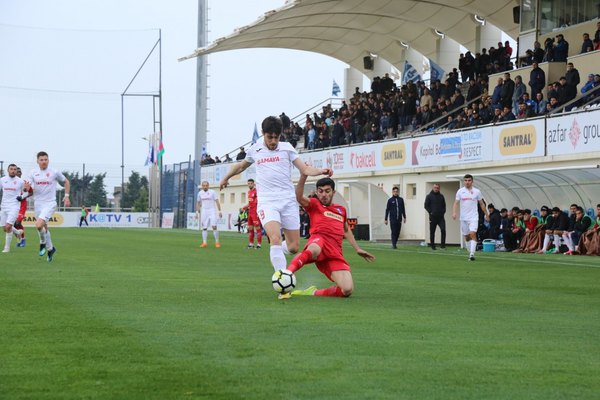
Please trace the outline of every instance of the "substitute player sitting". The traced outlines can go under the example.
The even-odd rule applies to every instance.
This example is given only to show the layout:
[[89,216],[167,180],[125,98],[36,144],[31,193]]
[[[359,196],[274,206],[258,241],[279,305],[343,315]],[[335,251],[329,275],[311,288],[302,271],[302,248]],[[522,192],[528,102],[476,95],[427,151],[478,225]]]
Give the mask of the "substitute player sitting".
[[348,297],[352,294],[354,286],[350,268],[343,256],[342,247],[343,238],[347,239],[358,255],[370,262],[375,260],[374,256],[359,247],[346,221],[347,216],[346,209],[341,205],[332,203],[335,192],[335,182],[330,178],[322,178],[316,182],[316,198],[309,198],[304,196],[304,188],[307,176],[302,174],[296,188],[296,197],[301,206],[308,212],[311,223],[310,237],[303,251],[295,257],[287,268],[291,271],[296,272],[305,264],[314,262],[319,270],[330,280],[336,284],[328,288],[318,289],[314,286],[301,290],[293,291],[292,295],[304,295]]

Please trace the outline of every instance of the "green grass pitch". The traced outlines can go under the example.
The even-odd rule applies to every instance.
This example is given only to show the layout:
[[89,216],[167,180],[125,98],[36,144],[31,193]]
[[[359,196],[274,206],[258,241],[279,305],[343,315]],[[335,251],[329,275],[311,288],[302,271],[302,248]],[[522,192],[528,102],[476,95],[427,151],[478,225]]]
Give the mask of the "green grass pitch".
[[[453,248],[435,252],[419,246],[402,246],[394,252],[386,244],[360,243],[377,257],[376,263],[367,263],[345,246],[355,281],[355,293],[349,298],[296,297],[280,302],[271,288],[268,244],[261,250],[246,250],[246,235],[221,233],[222,248],[217,249],[209,232],[210,248],[200,249],[200,233],[180,230],[53,229],[53,239],[58,249],[52,264],[37,255],[37,235],[28,228],[28,247],[0,255],[0,399],[475,399],[597,399],[600,395],[600,258],[497,253],[478,253],[476,262],[467,261],[467,253]],[[312,264],[297,272],[298,287],[330,285]]]

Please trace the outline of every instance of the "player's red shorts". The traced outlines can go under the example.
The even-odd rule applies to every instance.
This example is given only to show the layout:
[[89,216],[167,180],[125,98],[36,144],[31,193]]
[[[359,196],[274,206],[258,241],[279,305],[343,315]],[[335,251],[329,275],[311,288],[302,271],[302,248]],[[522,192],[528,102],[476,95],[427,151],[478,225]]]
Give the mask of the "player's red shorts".
[[260,221],[256,212],[252,213],[253,212],[248,212],[247,225],[250,226],[260,227]]
[[321,248],[321,252],[315,263],[317,267],[329,280],[333,282],[330,274],[334,271],[350,271],[350,267],[344,258],[342,252],[341,244],[334,242],[336,241],[325,236],[317,235],[312,234],[303,250],[305,250],[310,244],[314,243]]

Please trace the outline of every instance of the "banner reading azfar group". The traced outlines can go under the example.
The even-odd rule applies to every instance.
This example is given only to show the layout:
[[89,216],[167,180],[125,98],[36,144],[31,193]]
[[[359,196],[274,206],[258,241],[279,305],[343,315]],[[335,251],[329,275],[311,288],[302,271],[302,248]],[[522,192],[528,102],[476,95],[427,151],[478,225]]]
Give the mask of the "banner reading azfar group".
[[572,154],[576,153],[595,152],[600,151],[600,123],[598,120],[598,113],[590,112],[571,114],[565,116],[549,118],[547,122],[547,151],[548,155]]

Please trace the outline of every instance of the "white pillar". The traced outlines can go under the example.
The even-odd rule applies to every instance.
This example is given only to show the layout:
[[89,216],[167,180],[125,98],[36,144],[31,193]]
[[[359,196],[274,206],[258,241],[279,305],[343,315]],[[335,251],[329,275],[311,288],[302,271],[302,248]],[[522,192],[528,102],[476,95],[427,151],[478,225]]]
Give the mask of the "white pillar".
[[[458,68],[458,63],[460,51],[460,44],[454,40],[446,36],[446,37],[438,39],[436,45],[436,56],[437,60],[433,60],[445,71],[446,77],[454,68]],[[444,82],[445,77],[440,81]]]
[[475,44],[475,52],[480,52],[484,48],[488,49],[491,47],[498,48],[498,42],[502,41],[502,32],[500,29],[486,21],[484,25],[478,25],[476,29]]
[[353,95],[357,86],[362,93],[363,90],[363,84],[364,76],[362,72],[352,67],[350,67],[345,69],[344,74],[344,91],[343,95],[345,99],[350,99]]

